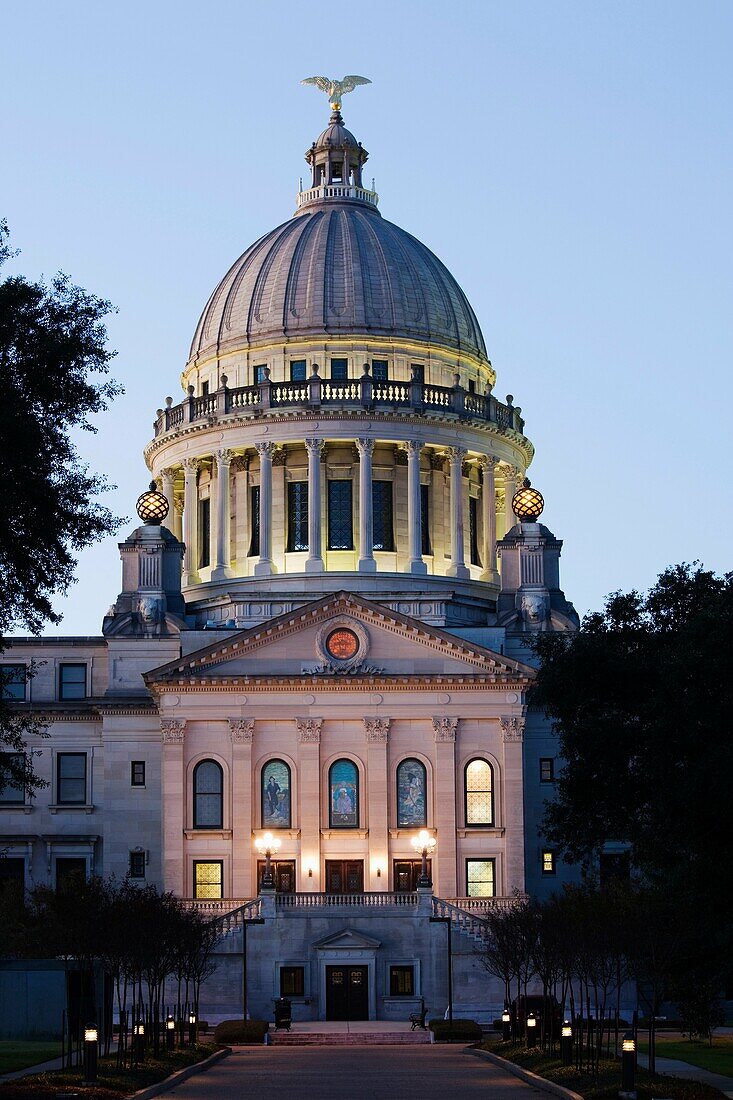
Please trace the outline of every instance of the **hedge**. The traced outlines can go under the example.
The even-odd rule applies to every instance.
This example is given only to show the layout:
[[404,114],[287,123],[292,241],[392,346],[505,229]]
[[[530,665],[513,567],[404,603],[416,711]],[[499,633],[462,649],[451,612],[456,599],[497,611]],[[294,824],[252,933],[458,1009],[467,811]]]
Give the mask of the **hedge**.
[[474,1020],[453,1020],[452,1026],[449,1020],[430,1020],[429,1027],[436,1041],[446,1041],[457,1040],[470,1042],[481,1040],[483,1035],[481,1026]]
[[269,1028],[269,1022],[262,1020],[250,1019],[252,1020],[227,1020],[218,1024],[214,1032],[214,1038],[217,1043],[222,1045],[235,1044],[248,1044],[263,1043],[265,1035]]

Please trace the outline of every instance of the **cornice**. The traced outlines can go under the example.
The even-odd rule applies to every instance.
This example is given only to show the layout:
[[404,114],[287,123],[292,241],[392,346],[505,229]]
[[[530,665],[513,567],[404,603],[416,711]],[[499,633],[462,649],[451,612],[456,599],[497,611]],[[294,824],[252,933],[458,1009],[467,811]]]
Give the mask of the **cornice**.
[[424,675],[385,677],[292,676],[205,678],[182,678],[178,680],[167,680],[152,687],[161,696],[169,692],[180,694],[241,692],[244,687],[249,691],[274,692],[286,690],[304,690],[309,693],[328,691],[340,693],[358,691],[412,691],[418,689],[432,690],[437,686],[452,691],[468,691],[477,689],[500,691],[509,688],[525,688],[532,682],[527,676],[505,677],[486,675],[452,677],[443,674],[432,676]]

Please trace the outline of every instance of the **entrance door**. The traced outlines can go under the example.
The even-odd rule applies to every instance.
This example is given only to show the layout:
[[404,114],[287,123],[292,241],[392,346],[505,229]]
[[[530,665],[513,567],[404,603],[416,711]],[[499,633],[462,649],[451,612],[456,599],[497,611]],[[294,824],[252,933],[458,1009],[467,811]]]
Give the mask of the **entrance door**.
[[[412,892],[416,890],[418,880],[421,876],[422,866],[422,859],[416,860],[394,860],[393,865],[393,889],[397,892]],[[428,877],[431,877],[431,861],[427,860]]]
[[[274,878],[276,891],[279,893],[295,893],[295,860],[271,860],[271,867]],[[258,860],[257,867],[257,874],[258,888],[261,883],[265,868],[265,860]]]
[[368,1020],[368,966],[335,965],[326,967],[326,1020],[345,1021]]
[[326,860],[326,892],[330,894],[337,894],[362,893],[364,888],[364,865],[362,860]]

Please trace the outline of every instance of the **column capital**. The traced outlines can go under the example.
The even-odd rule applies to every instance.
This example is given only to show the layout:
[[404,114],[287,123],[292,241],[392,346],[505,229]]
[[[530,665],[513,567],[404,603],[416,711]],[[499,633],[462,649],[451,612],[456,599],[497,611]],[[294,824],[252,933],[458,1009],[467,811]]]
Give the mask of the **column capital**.
[[389,737],[389,730],[391,722],[391,718],[371,717],[363,718],[365,733],[367,743],[380,743],[387,744]]
[[356,438],[355,442],[359,452],[360,457],[371,457],[374,450],[375,442],[373,439],[365,438]]
[[176,467],[169,467],[161,469],[160,474],[163,480],[174,481],[177,471]]
[[447,742],[455,742],[459,718],[455,717],[441,716],[434,716],[432,720],[434,731],[434,739],[436,743]]
[[407,450],[408,459],[413,458],[413,459],[417,458],[419,460],[423,446],[423,442],[420,440],[411,439],[406,441],[405,446],[406,452]]
[[520,476],[520,472],[518,468],[510,464],[503,464],[498,472],[507,480],[517,479]]
[[497,467],[499,461],[495,456],[489,455],[481,455],[479,459],[479,463],[484,469],[493,470]]
[[323,720],[322,718],[296,718],[294,719],[296,726],[299,743],[320,743],[321,728]]
[[309,454],[313,453],[315,457],[320,457],[325,450],[325,439],[314,437],[306,437],[304,440],[305,447]]
[[274,441],[267,440],[265,441],[259,441],[254,444],[261,459],[266,458],[271,458],[275,447]]
[[233,744],[252,744],[255,720],[252,718],[229,718],[228,722],[230,730],[230,737]]
[[216,460],[217,466],[230,465],[234,457],[234,453],[227,448],[220,448],[213,453]]
[[515,715],[509,716],[502,716],[499,720],[503,736],[504,743],[517,742],[521,743],[523,741],[524,729],[526,720],[524,716]]
[[467,449],[458,447],[449,447],[447,453],[452,463],[460,463],[462,464],[467,454]]
[[184,512],[184,502],[182,498],[176,495],[173,500],[173,507],[177,515],[182,517]]
[[160,720],[162,741],[164,745],[173,744],[183,744],[185,740],[185,733],[186,719],[179,719],[163,718]]
[[184,473],[184,478],[188,479],[195,476],[200,467],[200,462],[198,458],[184,458],[181,463]]

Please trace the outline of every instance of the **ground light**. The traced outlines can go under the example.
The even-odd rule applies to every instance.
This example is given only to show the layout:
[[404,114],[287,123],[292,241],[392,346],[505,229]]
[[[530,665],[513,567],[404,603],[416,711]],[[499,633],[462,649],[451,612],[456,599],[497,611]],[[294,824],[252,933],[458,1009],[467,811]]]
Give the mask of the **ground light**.
[[175,1046],[175,1021],[173,1016],[169,1014],[166,1019],[166,1047],[167,1051],[173,1051]]
[[527,1047],[536,1047],[537,1021],[534,1013],[530,1012],[526,1020],[527,1040]]
[[502,1024],[502,1038],[505,1043],[511,1040],[511,1014],[508,1006],[505,1005],[501,1018]]
[[621,1067],[622,1073],[622,1086],[618,1096],[624,1100],[636,1100],[637,1094],[635,1090],[635,1077],[636,1043],[633,1032],[629,1031],[623,1036],[622,1047]]
[[572,1026],[570,1020],[564,1019],[561,1031],[561,1056],[563,1065],[568,1066],[572,1064],[572,1051],[573,1041]]
[[98,1031],[96,1023],[90,1023],[85,1026],[84,1035],[83,1066],[85,1083],[94,1083],[97,1079],[98,1045]]
[[144,1061],[145,1055],[145,1028],[144,1023],[140,1022],[134,1025],[133,1030],[134,1056],[136,1061],[140,1062]]
[[188,1015],[188,1042],[191,1047],[196,1046],[196,1040],[197,1018],[195,1012],[190,1011]]

